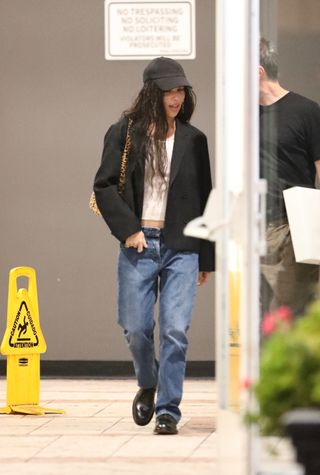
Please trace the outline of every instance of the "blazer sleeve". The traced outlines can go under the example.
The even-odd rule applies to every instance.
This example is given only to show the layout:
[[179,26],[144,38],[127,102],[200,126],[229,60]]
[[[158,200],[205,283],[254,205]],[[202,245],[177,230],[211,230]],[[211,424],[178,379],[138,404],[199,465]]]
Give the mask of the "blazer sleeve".
[[[202,214],[203,214],[212,186],[210,163],[207,140],[206,136],[203,134],[201,137],[200,152],[199,156],[200,164],[201,186],[200,184],[201,202],[201,210]],[[200,239],[199,266],[199,270],[202,271],[210,272],[215,270],[215,244],[209,241]]]
[[121,158],[124,147],[127,127],[127,121],[122,120],[110,127],[105,136],[101,164],[96,174],[94,181],[94,190],[97,204],[102,216],[113,234],[119,241],[124,242],[127,237],[141,230],[141,225],[138,218],[123,198],[118,191],[118,184],[120,175],[121,163]]

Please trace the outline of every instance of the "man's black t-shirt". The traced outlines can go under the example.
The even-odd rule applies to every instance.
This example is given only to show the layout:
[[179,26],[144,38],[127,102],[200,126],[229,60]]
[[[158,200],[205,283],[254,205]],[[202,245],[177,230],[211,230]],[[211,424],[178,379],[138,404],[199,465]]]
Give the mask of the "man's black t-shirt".
[[290,92],[270,106],[260,106],[260,176],[266,178],[268,183],[267,206],[267,218],[268,222],[286,217],[283,195],[283,190],[294,186],[314,187],[316,172],[314,161],[320,160],[320,108],[318,104],[296,93]]

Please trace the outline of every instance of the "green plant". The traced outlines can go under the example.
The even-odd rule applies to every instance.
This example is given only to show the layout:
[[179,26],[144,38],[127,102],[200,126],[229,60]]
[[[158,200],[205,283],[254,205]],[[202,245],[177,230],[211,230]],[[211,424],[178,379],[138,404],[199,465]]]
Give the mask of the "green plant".
[[265,338],[262,344],[259,381],[252,387],[259,406],[258,412],[245,415],[248,423],[257,423],[263,435],[281,435],[283,432],[280,420],[283,414],[293,409],[300,408],[320,408],[320,299],[310,306],[306,314],[298,320],[293,321],[290,311],[287,307],[281,307],[276,311],[265,316],[261,326]]

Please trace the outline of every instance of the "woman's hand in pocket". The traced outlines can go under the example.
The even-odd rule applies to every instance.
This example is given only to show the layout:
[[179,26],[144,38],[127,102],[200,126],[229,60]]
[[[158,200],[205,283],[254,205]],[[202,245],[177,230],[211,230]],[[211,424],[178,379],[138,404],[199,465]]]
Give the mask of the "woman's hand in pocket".
[[128,237],[125,242],[125,247],[128,248],[133,248],[137,249],[137,252],[140,253],[146,248],[148,247],[143,231],[139,231],[139,232],[133,234]]

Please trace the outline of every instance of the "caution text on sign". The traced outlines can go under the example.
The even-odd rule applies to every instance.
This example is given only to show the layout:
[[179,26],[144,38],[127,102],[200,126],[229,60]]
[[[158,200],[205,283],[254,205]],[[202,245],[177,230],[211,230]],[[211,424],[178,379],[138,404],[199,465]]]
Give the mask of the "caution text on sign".
[[176,2],[170,1],[149,1],[141,2],[105,0],[105,59],[148,59],[158,56],[168,56],[178,59],[195,59],[195,4],[194,0]]

